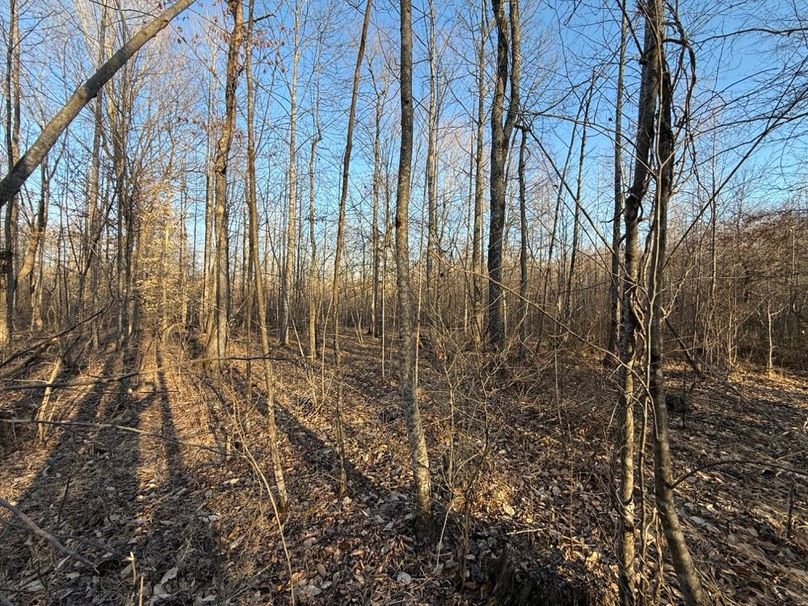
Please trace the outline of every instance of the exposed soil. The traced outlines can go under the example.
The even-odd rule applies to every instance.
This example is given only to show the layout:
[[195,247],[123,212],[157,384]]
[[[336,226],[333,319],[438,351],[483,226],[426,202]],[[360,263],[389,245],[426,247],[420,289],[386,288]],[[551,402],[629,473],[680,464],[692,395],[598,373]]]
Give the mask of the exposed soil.
[[[273,483],[265,424],[266,405],[258,362],[235,362],[220,376],[189,363],[192,345],[144,343],[124,355],[112,348],[61,373],[59,381],[85,384],[53,392],[54,420],[74,424],[51,426],[40,444],[33,426],[18,424],[4,434],[0,494],[61,543],[96,564],[94,569],[61,552],[3,509],[0,515],[0,591],[12,604],[288,604],[328,604],[613,604],[616,592],[613,546],[616,532],[609,488],[614,395],[609,375],[592,360],[561,360],[558,383],[552,365],[536,361],[518,368],[491,368],[490,363],[461,356],[421,363],[421,391],[437,500],[434,528],[416,534],[404,424],[399,409],[395,368],[389,360],[383,377],[377,341],[352,339],[345,346],[344,430],[349,494],[339,495],[333,377],[290,351],[274,351],[277,417],[291,506],[283,521],[283,538],[264,485]],[[701,468],[679,484],[677,503],[691,548],[708,587],[721,604],[808,604],[808,495],[804,477],[787,470],[808,471],[808,379],[792,375],[769,378],[750,372],[697,386],[693,411],[684,421],[672,419],[672,450],[678,474]],[[647,495],[647,595],[658,604],[677,604],[676,584],[668,562],[660,570],[652,496]],[[28,420],[43,397],[41,389],[0,392],[5,417]],[[26,370],[25,379],[48,379],[53,361],[42,360]],[[148,373],[120,380],[87,383],[136,370],[137,365]],[[1,385],[20,384],[19,376]]]

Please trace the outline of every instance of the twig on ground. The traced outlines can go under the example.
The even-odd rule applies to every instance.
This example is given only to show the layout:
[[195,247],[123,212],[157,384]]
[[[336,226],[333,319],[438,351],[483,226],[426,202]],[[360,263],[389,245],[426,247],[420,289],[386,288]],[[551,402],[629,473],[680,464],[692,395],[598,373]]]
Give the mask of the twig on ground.
[[221,449],[203,444],[193,443],[167,437],[159,433],[146,431],[131,427],[113,424],[76,421],[54,421],[23,419],[0,419],[0,423],[15,424],[37,424],[80,427],[84,428],[105,429],[112,429],[157,438],[167,442],[173,443],[191,448],[206,450],[220,454]]
[[60,551],[74,559],[87,565],[94,570],[96,570],[95,565],[89,560],[83,556],[67,548],[57,539],[52,535],[40,527],[30,518],[16,507],[0,497],[0,506],[8,510],[28,527],[37,535],[49,542]]
[[808,477],[808,473],[795,468],[782,465],[769,461],[761,461],[746,459],[728,459],[717,461],[697,467],[685,473],[675,480],[670,486],[671,489],[674,489],[685,480],[699,472],[721,466],[736,464],[754,465],[774,468],[801,476]]

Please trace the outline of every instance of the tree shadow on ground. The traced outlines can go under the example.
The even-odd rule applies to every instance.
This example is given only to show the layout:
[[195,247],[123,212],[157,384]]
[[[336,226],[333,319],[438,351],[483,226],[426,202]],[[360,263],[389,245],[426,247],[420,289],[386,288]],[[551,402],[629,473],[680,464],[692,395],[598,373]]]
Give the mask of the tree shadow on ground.
[[[124,504],[133,500],[135,495],[134,465],[137,459],[137,439],[135,434],[121,435],[106,429],[68,426],[62,430],[48,457],[32,483],[17,501],[18,507],[38,525],[58,538],[70,549],[97,563],[125,553],[125,540],[114,540],[114,533],[104,532],[121,521],[108,518],[112,503]],[[4,563],[5,577],[2,582],[6,593],[17,604],[54,604],[89,603],[108,592],[120,593],[120,580],[115,576],[97,575],[85,565],[68,558],[41,539],[32,539],[29,530],[13,520],[0,551]],[[125,421],[119,413],[122,402],[128,399],[129,381],[123,380],[110,392],[107,383],[99,381],[81,398],[70,422],[89,423],[125,423],[137,428],[139,410],[127,409]],[[115,376],[137,359],[138,351],[134,347],[124,352],[109,352],[101,372],[101,377]]]
[[[347,603],[353,599],[365,604],[413,600],[413,589],[396,582],[397,593],[390,593],[391,582],[403,571],[413,577],[435,567],[437,532],[415,538],[414,502],[411,497],[406,462],[402,461],[401,476],[391,482],[393,486],[371,479],[350,457],[344,461],[349,486],[347,499],[338,492],[339,458],[333,436],[324,437],[301,421],[291,405],[280,406],[276,401],[276,417],[282,441],[289,443],[285,465],[291,508],[285,523],[287,541],[296,563],[304,570],[301,592],[313,594],[318,604]],[[471,542],[487,544],[487,556],[469,563],[467,584],[461,584],[460,594],[473,603],[506,604],[552,604],[558,606],[596,604],[597,600],[587,589],[570,584],[555,571],[561,557],[558,550],[545,548],[540,552],[526,543],[517,547],[518,540],[506,539],[514,529],[505,521],[471,517]],[[438,526],[448,529],[443,539],[441,561],[446,561],[447,554],[460,552],[461,513],[453,510],[448,513],[437,505],[433,514]],[[430,597],[449,604],[457,597],[455,575],[449,571],[429,576]],[[230,375],[236,393],[247,393],[246,377],[238,370],[231,369]],[[517,559],[546,559],[545,563],[528,574],[513,562]],[[266,400],[260,385],[253,384],[258,412],[266,416]],[[284,577],[280,562],[271,573],[273,579]],[[268,453],[264,448],[259,454],[268,460]]]
[[[183,518],[178,512],[199,512],[203,505],[200,495],[189,490],[176,434],[165,376],[159,372],[151,393],[141,394],[148,383],[138,384],[136,377],[123,379],[110,391],[108,382],[98,381],[81,399],[71,421],[129,427],[135,431],[124,431],[111,427],[65,427],[40,471],[17,502],[20,509],[42,528],[95,564],[96,570],[64,556],[45,541],[34,537],[15,520],[11,522],[0,547],[2,565],[1,590],[14,604],[58,604],[137,603],[142,597],[147,604],[157,589],[162,595],[160,604],[185,604],[193,601],[192,594],[206,590],[214,596],[220,563],[213,527],[198,517]],[[109,352],[101,373],[102,380],[140,367],[140,340],[133,337],[126,352]],[[168,474],[164,482],[144,482],[144,465],[162,448]],[[143,428],[145,416],[154,417],[164,440],[137,432],[153,433],[154,427]],[[205,555],[194,559],[192,570],[186,575],[187,562],[195,551]]]
[[[206,485],[195,481],[193,470],[186,464],[174,417],[178,404],[171,401],[169,383],[163,370],[156,372],[152,393],[144,400],[144,409],[151,409],[155,424],[159,425],[161,437],[148,443],[155,449],[142,454],[141,467],[154,477],[149,479],[142,477],[146,489],[139,494],[137,529],[131,541],[145,587],[150,585],[152,599],[162,604],[190,604],[197,598],[224,603],[222,580],[224,557],[217,529],[216,518],[206,506]],[[159,370],[165,366],[160,344],[155,341],[155,365]]]

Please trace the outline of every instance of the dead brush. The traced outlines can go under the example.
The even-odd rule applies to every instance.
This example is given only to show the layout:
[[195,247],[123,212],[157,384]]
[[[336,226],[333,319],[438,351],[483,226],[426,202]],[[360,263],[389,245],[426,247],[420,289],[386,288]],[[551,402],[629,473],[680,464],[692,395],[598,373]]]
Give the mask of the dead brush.
[[692,381],[688,388],[687,383],[686,374],[682,373],[682,380],[681,389],[677,390],[670,390],[665,392],[665,403],[667,410],[670,415],[681,415],[682,428],[686,427],[686,416],[692,412],[693,408],[693,398],[692,394],[696,385],[696,380]]
[[439,568],[450,515],[457,514],[458,538],[456,584],[462,586],[466,578],[466,566],[469,549],[471,518],[487,465],[490,446],[488,403],[488,375],[482,365],[483,358],[469,351],[451,332],[431,330],[432,361],[441,378],[437,401],[446,403],[448,410],[441,416],[449,422],[442,433],[441,474],[446,497],[445,513],[436,550],[436,569]]
[[[226,435],[227,452],[244,459],[248,464],[256,481],[266,494],[270,504],[277,526],[286,562],[287,570],[289,577],[289,587],[291,603],[295,604],[295,587],[292,564],[284,531],[283,522],[283,512],[260,462],[256,459],[252,449],[253,439],[248,433],[244,420],[245,415],[238,403],[241,399],[233,386],[231,369],[231,381],[220,381],[218,385],[208,384],[209,388],[214,392],[226,416],[229,420]],[[247,412],[252,411],[249,406]]]

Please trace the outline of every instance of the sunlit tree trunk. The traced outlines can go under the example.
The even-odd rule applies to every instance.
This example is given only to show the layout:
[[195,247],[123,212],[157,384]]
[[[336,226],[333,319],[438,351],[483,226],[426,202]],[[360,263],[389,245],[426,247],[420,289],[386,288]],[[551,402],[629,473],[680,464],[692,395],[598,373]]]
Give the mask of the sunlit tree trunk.
[[621,222],[623,209],[622,136],[623,99],[624,93],[624,77],[626,54],[627,21],[625,15],[621,15],[621,31],[618,58],[618,68],[614,116],[614,206],[612,218],[610,284],[610,307],[607,349],[604,359],[604,364],[612,364],[612,354],[618,353],[617,345],[620,321],[620,258]]
[[484,332],[483,267],[482,244],[483,238],[484,166],[483,148],[484,144],[485,88],[485,57],[486,41],[488,37],[488,26],[486,0],[481,0],[479,33],[480,37],[478,42],[476,71],[477,91],[476,131],[475,138],[473,224],[472,247],[472,312],[474,320],[473,338],[477,346],[481,344]]
[[520,230],[520,246],[519,263],[520,271],[519,294],[519,334],[520,338],[519,349],[519,356],[524,357],[528,350],[527,344],[528,334],[528,252],[528,229],[526,203],[526,178],[525,174],[527,157],[526,144],[526,130],[522,127],[520,141],[518,167]]
[[[505,332],[503,281],[503,254],[506,200],[506,177],[507,157],[512,133],[519,111],[519,83],[521,68],[519,8],[518,0],[509,0],[510,9],[506,15],[505,0],[492,0],[497,31],[497,66],[491,114],[490,209],[488,252],[488,275],[489,279],[487,332],[490,345],[498,349],[504,344]],[[503,116],[507,84],[510,83],[510,97],[504,121]]]
[[353,139],[361,75],[361,69],[372,8],[372,0],[367,0],[353,77],[353,83],[346,135],[346,142],[343,157],[336,244],[335,249],[331,299],[334,322],[334,335],[333,344],[338,385],[338,392],[335,411],[340,455],[340,489],[343,493],[347,488],[347,479],[344,461],[344,442],[342,433],[341,410],[343,390],[342,367],[342,355],[340,337],[340,303],[339,280],[342,268],[342,258],[344,246],[345,218],[348,195]]
[[437,294],[435,279],[435,268],[437,252],[437,193],[436,189],[437,153],[437,84],[435,48],[436,39],[434,1],[428,0],[428,32],[427,49],[429,69],[429,98],[427,114],[426,192],[427,200],[427,230],[425,292],[425,300],[426,320],[429,325],[437,320],[436,300]]
[[653,42],[657,49],[655,63],[657,91],[660,99],[657,120],[657,159],[656,192],[652,228],[652,245],[647,287],[650,304],[650,330],[647,336],[649,346],[650,382],[649,389],[655,418],[654,447],[654,479],[656,506],[673,562],[680,590],[687,606],[701,606],[708,603],[708,598],[702,587],[701,580],[689,551],[675,506],[672,486],[674,481],[670,451],[663,360],[663,321],[664,273],[666,257],[668,207],[672,196],[674,176],[673,90],[664,52],[664,5],[662,0],[649,0],[646,10],[647,29],[652,30]]
[[204,233],[202,275],[203,280],[200,307],[200,318],[206,322],[210,312],[213,280],[211,278],[213,253],[213,213],[214,199],[213,176],[213,148],[212,137],[214,130],[214,103],[213,94],[216,75],[215,68],[215,60],[211,58],[211,73],[208,81],[206,142],[205,155],[205,188]]
[[621,604],[626,605],[636,604],[637,583],[635,563],[636,530],[634,494],[635,461],[634,408],[635,394],[634,373],[639,322],[637,312],[639,257],[639,226],[641,205],[648,188],[651,147],[655,131],[654,121],[659,77],[657,69],[658,49],[654,23],[650,16],[646,20],[642,61],[641,83],[638,104],[638,115],[633,180],[626,199],[624,208],[625,242],[622,287],[622,313],[619,344],[620,363],[619,427],[621,431],[617,447],[620,464],[620,485],[618,493],[618,511],[621,523],[621,533],[618,548],[619,587]]
[[[374,118],[373,167],[372,196],[372,240],[371,245],[373,250],[372,271],[371,329],[374,337],[379,338],[382,330],[381,295],[381,273],[382,235],[379,227],[380,201],[382,185],[381,160],[381,123],[383,107],[383,98],[386,93],[386,86],[381,90],[376,90],[376,94]],[[376,83],[374,77],[374,88]],[[373,74],[371,70],[371,78]]]
[[[248,211],[249,250],[254,281],[253,285],[261,347],[264,384],[267,402],[267,432],[269,436],[271,455],[278,497],[278,506],[281,511],[286,511],[288,504],[288,497],[279,447],[275,414],[274,395],[274,380],[272,364],[268,357],[270,349],[264,280],[259,255],[256,169],[255,164],[256,154],[254,136],[254,85],[252,67],[252,57],[254,18],[254,0],[249,0],[245,62],[247,93],[247,178],[246,199]],[[240,27],[242,10],[240,0],[230,0],[230,7],[234,17],[234,35]]]
[[298,71],[300,54],[299,41],[299,27],[300,5],[296,1],[294,6],[293,23],[292,75],[289,90],[290,113],[288,151],[289,155],[288,174],[288,209],[286,231],[286,246],[279,306],[279,327],[281,344],[286,347],[289,343],[289,330],[293,281],[297,247],[296,232],[297,198],[296,149],[297,111],[297,95]]
[[[99,244],[104,224],[108,216],[108,212],[102,212],[100,205],[100,179],[101,149],[103,122],[103,91],[99,91],[93,107],[93,133],[92,158],[87,188],[87,203],[89,207],[86,239],[87,243],[85,266],[80,276],[79,305],[81,310],[84,297],[83,288],[86,281],[85,276],[89,279],[89,291],[91,309],[95,307],[98,296],[99,271]],[[107,25],[108,17],[107,8],[103,7],[99,32],[98,56],[97,61],[99,66],[103,64],[107,45]],[[99,345],[99,337],[98,322],[93,322],[90,328],[93,345],[96,349]]]
[[49,186],[50,176],[47,156],[43,161],[41,165],[40,193],[37,208],[35,220],[27,245],[25,253],[16,280],[18,285],[26,280],[30,280],[34,270],[34,266],[38,256],[38,252],[44,236],[47,222],[47,209],[49,193]]
[[589,90],[583,104],[581,132],[574,204],[573,227],[573,234],[571,247],[569,271],[565,290],[563,308],[563,320],[568,329],[572,329],[573,312],[574,302],[572,301],[576,268],[580,244],[583,180],[590,106],[595,83],[595,75],[593,74]]
[[[7,35],[6,70],[5,76],[6,116],[6,149],[9,171],[13,171],[19,155],[20,125],[20,46],[18,0],[9,0],[9,31]],[[2,321],[3,325],[0,329],[0,346],[6,345],[13,335],[16,282],[17,229],[19,196],[15,194],[9,198],[4,220],[4,246],[0,260],[0,279],[2,283],[0,287],[0,310],[3,314]]]
[[243,14],[240,0],[228,0],[228,7],[233,19],[233,28],[229,37],[229,42],[225,90],[225,114],[221,132],[218,140],[214,162],[214,192],[215,196],[213,218],[215,249],[213,255],[213,294],[208,317],[208,338],[206,346],[206,357],[218,359],[226,355],[228,339],[228,269],[227,178],[228,160],[236,118],[236,91],[242,66],[239,61],[239,55],[243,40]]
[[318,145],[322,138],[319,116],[319,90],[318,90],[314,109],[315,123],[315,133],[311,141],[308,178],[309,182],[308,221],[310,248],[310,259],[307,283],[307,324],[308,346],[308,357],[313,360],[317,355],[317,323],[318,313],[317,282],[317,247],[315,227],[315,177],[317,150]]
[[37,300],[38,296],[37,287],[41,280],[36,275],[36,264],[40,262],[39,272],[42,272],[41,264],[42,252],[44,245],[44,236],[46,231],[50,193],[50,183],[52,172],[49,168],[49,163],[46,155],[41,164],[40,192],[35,223],[17,279],[18,284],[28,282],[28,292],[31,315],[31,327],[41,328],[41,315],[37,311]]
[[428,522],[431,512],[431,485],[428,454],[416,391],[414,327],[409,256],[409,209],[413,138],[412,55],[412,9],[410,0],[400,0],[400,54],[401,131],[395,224],[396,228],[396,259],[399,312],[399,338],[401,354],[401,385],[403,405],[408,432],[410,456],[413,470],[419,520],[422,526]]
[[131,327],[130,305],[131,301],[132,252],[134,233],[134,198],[127,168],[127,155],[129,122],[131,118],[130,89],[131,75],[125,68],[107,98],[111,145],[115,200],[117,204],[116,254],[116,276],[117,302],[116,315],[117,325],[116,329],[118,346],[123,347],[129,338]]

